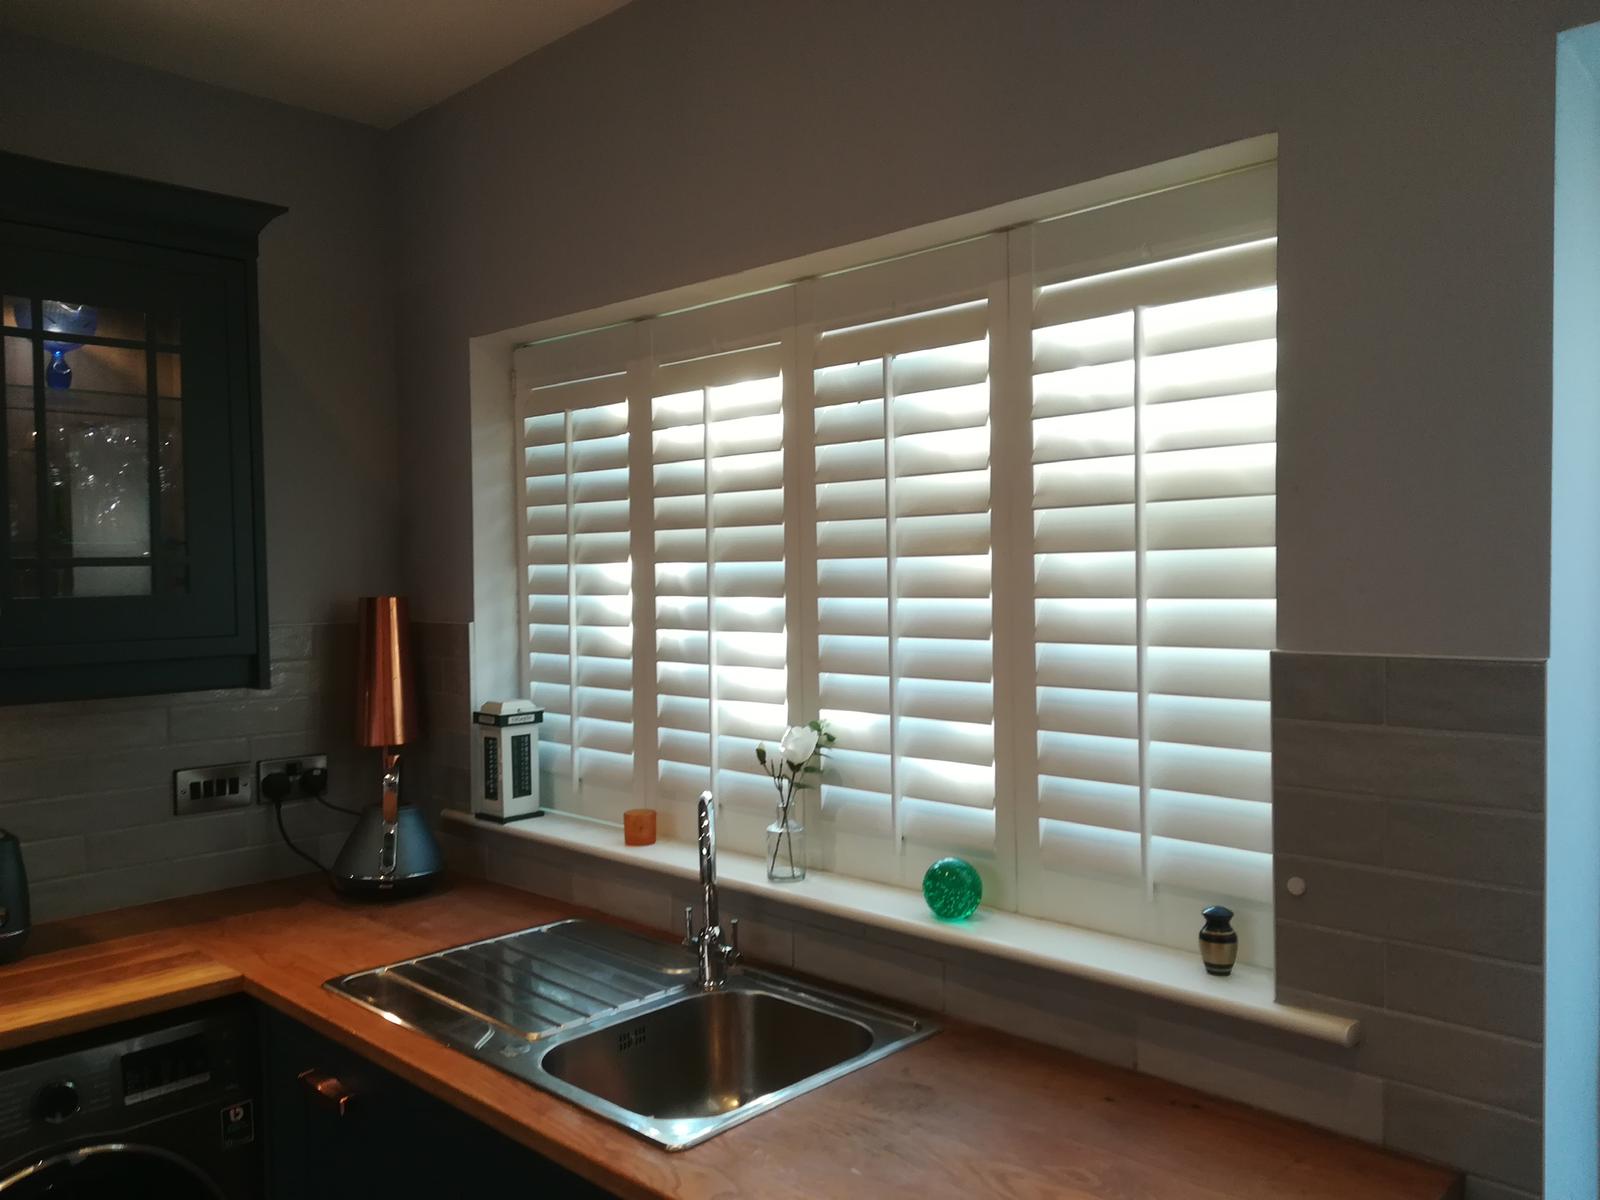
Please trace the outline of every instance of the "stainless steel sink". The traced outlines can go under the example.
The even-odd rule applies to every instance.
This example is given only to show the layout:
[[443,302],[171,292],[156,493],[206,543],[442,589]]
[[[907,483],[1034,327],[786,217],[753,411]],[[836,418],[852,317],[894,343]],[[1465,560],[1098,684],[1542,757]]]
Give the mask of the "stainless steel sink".
[[736,1110],[871,1050],[873,1034],[858,1022],[793,1001],[755,984],[683,997],[644,1014],[624,1018],[614,1026],[583,1034],[547,1051],[541,1067],[557,1079],[619,1107],[661,1121],[711,1117]]
[[933,1033],[935,1027],[921,1020],[763,971],[735,969],[717,989],[701,989],[688,952],[595,922],[566,921],[329,981],[330,989],[674,1150],[683,1149]]

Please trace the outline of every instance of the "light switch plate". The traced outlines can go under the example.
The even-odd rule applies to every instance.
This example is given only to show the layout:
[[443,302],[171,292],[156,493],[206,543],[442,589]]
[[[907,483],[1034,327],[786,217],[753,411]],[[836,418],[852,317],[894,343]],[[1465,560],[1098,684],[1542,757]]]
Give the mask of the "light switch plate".
[[174,772],[174,811],[176,816],[247,807],[255,802],[254,773],[250,762],[237,762],[204,767],[183,769]]

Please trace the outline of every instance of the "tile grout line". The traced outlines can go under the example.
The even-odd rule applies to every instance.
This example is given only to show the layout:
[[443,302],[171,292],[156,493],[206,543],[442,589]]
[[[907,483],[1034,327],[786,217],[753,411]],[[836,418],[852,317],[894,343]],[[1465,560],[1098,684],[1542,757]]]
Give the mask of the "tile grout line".
[[1501,958],[1476,951],[1466,950],[1382,934],[1372,934],[1290,918],[1275,917],[1274,924],[1281,922],[1288,925],[1331,933],[1362,938],[1367,940],[1461,957],[1481,962],[1520,968],[1543,975],[1543,963]]
[[1543,897],[1544,888],[1488,882],[1459,876],[1439,875],[1381,863],[1375,864],[1328,858],[1302,853],[1285,853],[1283,858],[1329,866],[1375,872],[1391,877],[1474,887],[1513,895]]

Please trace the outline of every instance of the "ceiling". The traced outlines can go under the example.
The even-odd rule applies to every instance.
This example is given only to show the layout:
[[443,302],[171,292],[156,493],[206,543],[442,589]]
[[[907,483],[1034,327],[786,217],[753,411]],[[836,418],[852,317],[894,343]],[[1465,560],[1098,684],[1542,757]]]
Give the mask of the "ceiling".
[[627,0],[105,0],[0,0],[0,33],[23,33],[262,97],[386,129],[572,31],[622,6]]

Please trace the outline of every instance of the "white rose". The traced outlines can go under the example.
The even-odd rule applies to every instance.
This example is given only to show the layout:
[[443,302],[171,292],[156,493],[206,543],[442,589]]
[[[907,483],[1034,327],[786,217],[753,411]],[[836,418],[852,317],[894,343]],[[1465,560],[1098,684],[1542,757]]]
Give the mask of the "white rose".
[[805,726],[788,728],[781,739],[780,748],[784,760],[793,767],[800,767],[809,761],[816,750],[819,738],[818,731]]

